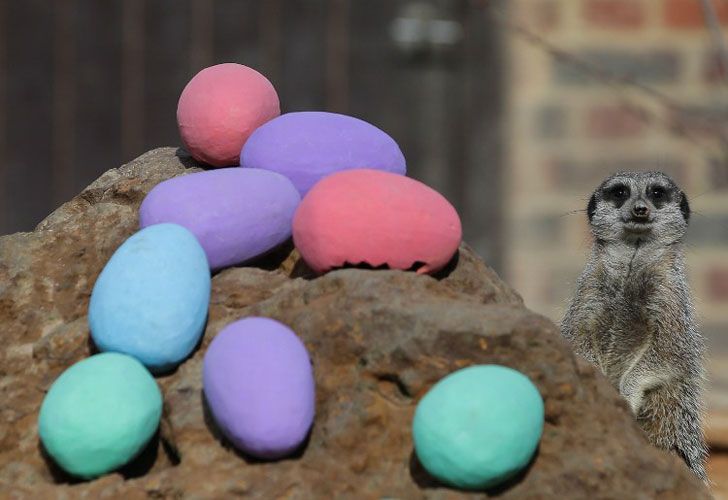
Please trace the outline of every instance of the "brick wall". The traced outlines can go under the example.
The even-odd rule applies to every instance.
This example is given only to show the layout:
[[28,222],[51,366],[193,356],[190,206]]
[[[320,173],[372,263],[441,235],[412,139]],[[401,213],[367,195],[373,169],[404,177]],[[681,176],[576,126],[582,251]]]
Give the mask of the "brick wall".
[[[602,178],[615,171],[661,169],[673,176],[692,199],[694,214],[688,241],[690,274],[704,331],[709,337],[711,378],[709,400],[711,415],[728,415],[728,152],[728,82],[713,40],[705,24],[700,0],[512,0],[503,19],[509,65],[507,198],[508,257],[505,276],[520,291],[529,307],[559,321],[591,246],[584,212],[571,212],[585,208],[590,193]],[[719,19],[728,35],[728,0],[713,0]]]

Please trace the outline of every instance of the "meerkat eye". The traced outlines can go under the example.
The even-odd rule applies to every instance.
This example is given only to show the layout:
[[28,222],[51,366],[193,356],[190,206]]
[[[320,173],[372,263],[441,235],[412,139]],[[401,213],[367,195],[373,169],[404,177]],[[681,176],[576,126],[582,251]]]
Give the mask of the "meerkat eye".
[[667,193],[665,188],[661,186],[653,186],[648,189],[648,196],[652,199],[656,201],[664,200]]
[[608,196],[616,200],[623,201],[630,197],[630,193],[629,188],[625,185],[619,184],[609,188],[608,192]]

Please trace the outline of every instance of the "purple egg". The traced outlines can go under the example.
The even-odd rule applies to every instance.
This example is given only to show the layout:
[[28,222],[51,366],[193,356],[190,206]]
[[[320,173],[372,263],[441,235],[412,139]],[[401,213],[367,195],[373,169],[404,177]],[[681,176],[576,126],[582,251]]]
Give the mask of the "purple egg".
[[315,411],[315,385],[310,358],[304,345],[290,328],[270,318],[250,317],[233,323],[224,328],[212,341],[205,355],[203,365],[203,384],[206,400],[218,427],[236,448],[258,458],[271,459],[284,457],[297,449],[305,439],[312,425]]
[[364,121],[350,116],[326,112],[295,112],[282,115],[264,124],[253,132],[241,151],[240,166],[277,171],[289,178],[303,196],[319,179],[338,171],[359,168],[376,169],[404,175],[406,171],[405,159],[399,147],[391,137],[378,128]]
[[142,228],[155,224],[168,222],[182,225],[194,234],[205,251],[211,268],[217,269],[241,263],[267,252],[288,239],[291,234],[292,217],[300,201],[298,191],[285,176],[266,170],[233,167],[189,174],[164,181],[153,188],[143,201],[140,208],[140,224]]

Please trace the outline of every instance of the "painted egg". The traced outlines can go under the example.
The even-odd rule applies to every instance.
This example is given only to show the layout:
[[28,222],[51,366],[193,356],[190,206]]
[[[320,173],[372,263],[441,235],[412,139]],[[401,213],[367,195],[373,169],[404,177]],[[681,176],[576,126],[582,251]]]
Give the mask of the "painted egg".
[[464,489],[487,489],[507,480],[526,467],[536,450],[543,430],[544,406],[539,392],[528,377],[513,369],[497,365],[478,365],[459,370],[442,379],[425,395],[416,408],[413,424],[413,434],[415,451],[420,462],[428,472],[445,483]]
[[141,363],[129,356],[117,353],[102,353],[83,360],[68,368],[51,386],[42,403],[39,418],[39,435],[45,449],[58,465],[71,474],[84,478],[92,478],[114,470],[127,463],[140,453],[153,436],[159,424],[162,408],[162,396],[155,380]]
[[164,222],[176,223],[187,228],[195,235],[205,251],[211,268],[218,269],[247,261],[268,251],[290,238],[293,215],[300,201],[299,193],[287,178],[274,172],[257,169],[246,169],[235,167],[195,173],[167,180],[154,187],[141,204],[140,213],[141,228]]
[[158,224],[143,229],[130,237],[117,249],[100,274],[93,288],[89,308],[89,324],[93,340],[100,351],[114,351],[132,355],[154,372],[163,372],[175,367],[191,353],[202,335],[206,321],[210,292],[210,272],[204,251],[191,232],[177,224]]
[[177,114],[177,121],[181,138],[189,152],[197,160],[213,166],[232,166],[238,164],[240,150],[252,132],[260,126],[280,114],[279,99],[273,86],[264,76],[251,68],[238,64],[226,63],[212,66],[202,70],[190,80],[183,90],[178,103]]
[[317,272],[322,272],[348,264],[352,265],[367,264],[374,267],[387,266],[394,269],[416,269],[418,273],[434,272],[444,267],[457,251],[462,235],[461,224],[457,212],[443,196],[420,182],[400,175],[368,169],[356,169],[331,175],[317,184],[302,201],[294,216],[293,229],[294,242],[306,262]]
[[296,112],[282,115],[262,126],[253,133],[241,152],[240,163],[243,167],[261,168],[276,171],[288,177],[303,195],[323,177],[338,171],[356,168],[367,168],[405,174],[406,170],[405,159],[399,147],[391,137],[373,125],[353,117],[329,112]]
[[315,387],[311,363],[305,346],[292,330],[277,321],[267,318],[251,317],[229,324],[214,338],[205,355],[203,366],[203,382],[205,397],[215,421],[222,432],[238,449],[258,458],[269,459],[281,458],[295,451],[305,439],[313,422],[315,407]]

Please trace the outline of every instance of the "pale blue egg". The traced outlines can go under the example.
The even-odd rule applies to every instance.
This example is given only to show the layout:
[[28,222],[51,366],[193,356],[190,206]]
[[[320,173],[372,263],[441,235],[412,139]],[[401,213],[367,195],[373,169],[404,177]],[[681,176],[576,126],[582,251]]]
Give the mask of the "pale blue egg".
[[539,392],[527,376],[510,368],[497,365],[478,365],[459,370],[442,379],[426,394],[417,406],[413,423],[413,435],[416,454],[420,462],[428,472],[445,483],[464,489],[486,489],[508,480],[526,467],[536,451],[543,430],[544,406]]
[[138,232],[125,241],[111,257],[95,283],[89,306],[89,324],[93,340],[100,350],[125,353],[138,359],[153,372],[162,372],[174,368],[190,354],[200,339],[205,326],[210,294],[210,272],[205,252],[192,233],[180,225],[164,223],[150,226]]

